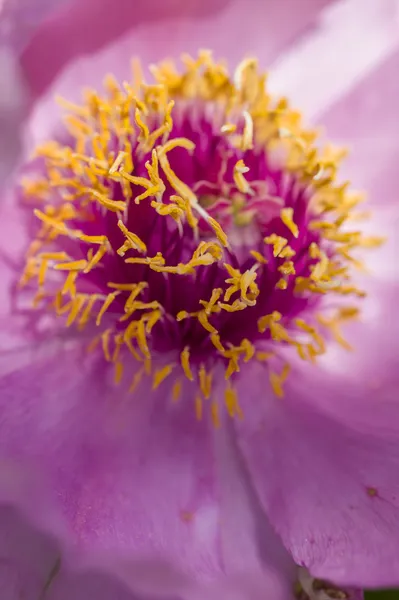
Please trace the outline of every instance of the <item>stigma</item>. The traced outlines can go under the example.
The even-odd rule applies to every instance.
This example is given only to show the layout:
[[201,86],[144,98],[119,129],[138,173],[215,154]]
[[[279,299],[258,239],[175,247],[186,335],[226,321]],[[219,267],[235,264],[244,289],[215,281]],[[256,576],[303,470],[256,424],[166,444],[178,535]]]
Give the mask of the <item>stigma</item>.
[[[111,76],[105,77],[103,94],[87,89],[79,106],[59,98],[65,113],[63,134],[35,149],[35,174],[22,182],[27,207],[36,217],[36,227],[20,282],[21,292],[30,294],[34,308],[44,307],[78,335],[90,340],[90,349],[97,348],[114,370],[115,385],[125,382],[133,393],[143,378],[151,378],[153,391],[173,377],[173,400],[178,401],[184,383],[193,386],[193,408],[199,420],[207,411],[216,427],[220,424],[222,410],[232,417],[242,418],[245,412],[235,387],[238,379],[252,361],[262,364],[274,395],[284,397],[284,383],[290,375],[290,356],[314,363],[327,350],[331,339],[348,348],[341,326],[358,316],[363,292],[352,282],[352,271],[360,266],[357,249],[378,245],[382,240],[364,236],[355,226],[362,195],[350,190],[348,182],[337,181],[338,168],[346,151],[329,145],[321,151],[316,143],[317,132],[303,128],[300,113],[291,109],[286,98],[274,99],[268,93],[265,74],[260,72],[255,59],[244,60],[231,77],[225,64],[215,63],[210,52],[201,51],[196,59],[183,55],[180,69],[168,61],[151,67],[152,82],[147,83],[138,68],[132,81],[119,83]],[[223,401],[214,395],[214,380],[223,380]]]

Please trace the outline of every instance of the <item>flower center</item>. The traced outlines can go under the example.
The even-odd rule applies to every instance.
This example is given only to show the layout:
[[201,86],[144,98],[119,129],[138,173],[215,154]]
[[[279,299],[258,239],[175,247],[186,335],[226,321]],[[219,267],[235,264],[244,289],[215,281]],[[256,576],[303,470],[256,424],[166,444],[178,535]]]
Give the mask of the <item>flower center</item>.
[[[132,390],[144,374],[152,376],[155,389],[174,371],[197,385],[196,413],[201,418],[204,401],[212,398],[212,374],[219,369],[225,373],[225,405],[230,415],[242,415],[233,383],[244,364],[253,360],[264,362],[275,394],[280,397],[290,368],[280,349],[291,347],[301,359],[313,361],[326,350],[325,332],[346,345],[340,331],[341,323],[358,315],[358,304],[325,306],[324,296],[358,298],[365,295],[351,283],[350,272],[356,261],[353,252],[358,246],[372,246],[380,242],[347,226],[362,196],[335,182],[338,163],[345,152],[328,146],[322,153],[315,147],[315,132],[302,129],[300,115],[290,109],[286,100],[271,100],[255,60],[241,62],[232,80],[224,66],[214,63],[209,52],[202,52],[196,60],[184,57],[182,73],[167,62],[152,68],[155,84],[146,84],[141,77],[120,87],[112,77],[105,78],[105,96],[87,90],[81,107],[62,101],[68,113],[64,138],[46,143],[36,150],[44,168],[44,175],[26,180],[23,187],[38,220],[37,236],[30,246],[21,284],[37,288],[33,304],[47,306],[79,332],[86,331],[101,346],[106,360],[115,365],[115,382],[133,373]],[[218,425],[220,405],[210,400],[213,422]],[[173,394],[178,397],[181,384],[177,376]]]

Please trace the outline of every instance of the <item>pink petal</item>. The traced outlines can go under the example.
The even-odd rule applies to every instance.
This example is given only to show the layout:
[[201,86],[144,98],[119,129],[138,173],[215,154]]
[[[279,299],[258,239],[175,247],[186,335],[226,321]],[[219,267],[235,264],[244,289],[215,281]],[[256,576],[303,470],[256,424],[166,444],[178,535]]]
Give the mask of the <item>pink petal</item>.
[[352,90],[375,69],[379,67],[399,46],[399,12],[396,0],[337,0],[327,5],[319,14],[316,28],[306,31],[301,38],[297,39],[280,55],[272,66],[269,81],[270,88],[273,93],[287,95],[293,104],[302,110],[308,118],[314,120]]
[[16,293],[16,288],[24,266],[24,256],[29,243],[28,233],[26,225],[26,212],[21,211],[18,197],[14,190],[5,190],[0,197],[0,237],[2,241],[0,252],[0,376],[17,369],[21,369],[24,364],[29,364],[38,352],[42,356],[50,355],[65,342],[65,333],[69,336],[64,326],[46,318],[45,314],[31,310],[31,304],[26,305]]
[[[314,576],[331,580],[342,585],[362,585],[366,587],[398,584],[399,562],[397,550],[399,542],[399,445],[397,391],[399,382],[397,369],[376,391],[363,382],[361,372],[350,383],[318,371],[294,371],[288,381],[285,397],[279,401],[265,390],[263,373],[251,373],[252,387],[244,420],[239,427],[240,444],[264,509],[297,563],[305,565]],[[243,388],[248,390],[248,382],[242,381]]]
[[21,597],[32,598],[39,598],[44,588],[50,572],[58,559],[59,551],[53,540],[49,537],[41,534],[27,523],[24,519],[14,508],[0,505],[0,585],[2,592],[2,596],[8,600],[16,600]]
[[350,92],[346,95],[326,113],[322,119],[329,133],[335,139],[351,145],[351,152],[345,170],[351,177],[355,185],[366,190],[376,212],[381,209],[385,211],[389,208],[397,210],[396,216],[398,220],[399,208],[397,193],[397,163],[399,155],[399,142],[397,132],[397,124],[399,116],[398,96],[399,92],[399,83],[396,75],[399,65],[399,51],[397,51]]
[[32,0],[2,0],[0,4],[0,39],[8,44],[15,51],[20,52],[30,40],[41,23],[47,19],[62,6],[68,2],[68,0],[35,0],[33,3]]
[[3,47],[0,41],[0,87],[1,91],[0,104],[0,191],[3,189],[6,178],[8,178],[18,158],[20,150],[20,140],[19,135],[20,125],[23,118],[26,105],[26,97],[25,88],[21,78],[20,69],[15,56],[6,46]]
[[[49,600],[87,600],[87,598],[96,598],[96,600],[138,600],[142,597],[132,593],[126,585],[122,582],[103,571],[70,569],[66,566],[59,546],[54,538],[34,526],[17,510],[13,506],[0,504],[0,586],[3,598],[7,600],[32,599],[45,598]],[[174,600],[165,595],[163,600]],[[156,576],[157,572],[154,568],[152,575]],[[145,600],[150,600],[147,595]]]
[[0,189],[4,186],[5,180],[9,175],[19,157],[20,149],[20,128],[26,113],[28,101],[28,93],[19,62],[20,54],[29,42],[42,22],[61,5],[65,4],[67,0],[17,0],[0,0],[0,86],[1,90],[0,109]]
[[120,53],[120,61],[127,62],[131,55],[139,55],[145,63],[171,56],[177,57],[183,51],[196,53],[200,47],[210,47],[216,54],[227,58],[233,63],[241,60],[244,54],[253,53],[257,54],[265,66],[274,56],[302,30],[311,24],[318,12],[330,0],[287,0],[283,3],[272,0],[261,2],[257,0],[223,0],[198,2],[194,0],[165,2],[157,0],[140,0],[133,3],[128,0],[85,0],[76,0],[72,7],[61,12],[42,28],[25,52],[23,63],[28,81],[35,94],[41,93],[68,62],[84,54],[98,52],[103,46],[124,35],[127,52]]
[[[370,293],[363,306],[363,320],[357,325],[350,326],[347,338],[357,350],[350,354],[347,361],[340,361],[347,371],[368,373],[369,380],[375,383],[384,379],[384,374],[393,373],[398,363],[399,320],[396,307],[399,289],[399,271],[397,264],[399,225],[399,204],[397,196],[397,167],[399,156],[399,142],[397,132],[399,113],[398,101],[399,88],[396,75],[399,65],[399,52],[396,52],[326,114],[324,118],[328,132],[337,142],[349,145],[351,153],[344,167],[346,176],[351,179],[355,188],[366,190],[368,202],[364,209],[372,209],[372,218],[365,223],[367,235],[381,235],[388,238],[379,250],[365,251],[366,265],[370,273],[362,277],[360,284]],[[335,365],[339,361],[335,355]]]
[[[213,444],[213,429],[196,420],[190,396],[177,405],[170,405],[168,386],[152,394],[145,385],[137,396],[128,395],[119,389],[117,395],[110,374],[103,363],[73,348],[53,357],[47,357],[0,378],[1,418],[0,427],[1,455],[23,465],[28,464],[42,473],[56,494],[58,507],[63,511],[69,530],[66,543],[76,542],[84,554],[82,560],[86,567],[114,563],[112,570],[133,585],[126,573],[120,570],[121,561],[159,561],[165,564],[171,593],[179,586],[188,586],[179,571],[211,592],[214,585],[220,598],[225,587],[231,591],[234,581],[241,582],[236,591],[236,599],[259,598],[258,591],[268,585],[276,598],[289,599],[293,576],[293,565],[259,509],[252,506],[244,476],[220,439],[221,447]],[[147,594],[167,592],[165,579],[155,579],[151,570],[147,576],[142,569],[133,583]]]
[[[387,240],[380,249],[364,252],[363,258],[368,272],[357,277],[359,287],[368,291],[368,298],[361,303],[362,319],[345,329],[345,336],[356,350],[345,356],[340,348],[331,343],[328,352],[320,361],[322,365],[337,374],[367,373],[368,379],[375,384],[397,365],[397,339],[399,335],[399,320],[396,315],[399,273],[396,260],[399,229],[399,208],[396,186],[399,145],[396,133],[399,114],[397,101],[399,90],[396,74],[399,64],[399,52],[394,50],[399,45],[398,8],[396,1],[360,0],[341,0],[321,13],[321,30],[307,36],[280,60],[271,76],[272,87],[293,95],[309,114],[318,115],[329,140],[349,146],[350,156],[343,164],[342,177],[351,180],[354,189],[365,190],[368,200],[364,210],[372,209],[372,219],[355,225],[369,235],[386,236]],[[349,61],[343,50],[354,45]],[[349,45],[341,44],[347,35],[352,39]],[[324,104],[331,108],[320,117]],[[335,45],[338,51],[328,53],[328,49]],[[321,59],[327,52],[329,58],[327,62]],[[362,5],[358,20],[354,18]]]
[[272,522],[297,561],[306,564],[314,575],[343,583],[374,586],[398,583],[397,549],[399,541],[398,496],[399,492],[397,410],[399,320],[397,316],[398,281],[399,275],[395,260],[399,221],[396,184],[397,162],[399,150],[396,126],[398,115],[396,74],[399,62],[399,54],[395,54],[330,111],[324,118],[330,138],[351,144],[352,154],[344,171],[358,189],[365,188],[370,196],[369,204],[374,212],[369,234],[389,234],[388,242],[366,262],[371,272],[361,280],[369,292],[362,320],[349,328],[348,339],[356,350],[346,355],[341,348],[330,347],[320,372],[301,367],[290,382],[286,397],[279,403],[270,399],[270,414],[259,409],[259,400],[255,390],[252,409],[240,431],[242,446],[264,505]]

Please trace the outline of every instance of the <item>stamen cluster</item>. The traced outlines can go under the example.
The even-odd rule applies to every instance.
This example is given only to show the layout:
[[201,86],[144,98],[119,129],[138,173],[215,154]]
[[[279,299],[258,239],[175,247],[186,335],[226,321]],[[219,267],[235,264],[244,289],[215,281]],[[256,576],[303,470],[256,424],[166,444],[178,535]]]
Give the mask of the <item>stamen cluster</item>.
[[132,392],[144,375],[152,377],[154,389],[175,372],[174,398],[178,398],[183,377],[197,384],[196,415],[201,418],[205,401],[209,400],[214,424],[218,425],[220,405],[212,399],[212,379],[215,365],[225,373],[225,405],[230,416],[243,415],[233,383],[243,364],[256,360],[265,364],[274,393],[281,397],[290,366],[280,355],[281,346],[292,347],[302,360],[313,361],[326,350],[325,333],[347,346],[341,332],[342,323],[359,315],[357,303],[324,310],[324,296],[361,298],[364,294],[351,283],[351,268],[359,264],[353,253],[359,247],[378,245],[380,239],[364,237],[349,224],[362,197],[348,190],[348,183],[336,184],[337,165],[346,152],[330,146],[320,152],[315,145],[316,133],[302,129],[300,114],[290,109],[286,99],[274,100],[267,94],[266,79],[253,59],[242,62],[231,79],[225,66],[214,62],[209,52],[201,52],[196,60],[184,55],[181,72],[168,62],[152,68],[155,83],[147,84],[136,68],[134,83],[120,85],[110,76],[105,79],[105,96],[87,90],[82,106],[60,100],[67,112],[64,138],[47,142],[36,150],[44,167],[44,175],[24,180],[24,192],[38,220],[36,237],[29,248],[21,285],[30,291],[36,288],[33,304],[45,306],[65,320],[66,326],[90,333],[93,344],[100,344],[106,361],[114,364],[116,383],[130,374]]

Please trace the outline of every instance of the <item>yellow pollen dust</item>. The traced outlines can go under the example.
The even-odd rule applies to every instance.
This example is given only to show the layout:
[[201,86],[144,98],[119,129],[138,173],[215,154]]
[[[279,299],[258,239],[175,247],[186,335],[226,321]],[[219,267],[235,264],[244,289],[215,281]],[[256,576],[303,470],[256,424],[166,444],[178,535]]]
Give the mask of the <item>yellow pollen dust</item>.
[[[334,314],[319,312],[311,318],[289,318],[275,310],[256,319],[260,343],[243,338],[237,346],[225,341],[216,324],[222,312],[234,331],[236,313],[249,312],[260,301],[262,272],[275,266],[277,294],[321,297],[326,294],[361,297],[365,294],[351,283],[350,268],[359,266],[356,249],[377,247],[383,240],[376,237],[364,237],[358,230],[348,231],[347,223],[357,219],[361,195],[348,191],[348,183],[336,184],[337,169],[345,153],[330,146],[320,152],[315,144],[316,132],[303,129],[299,112],[291,110],[286,99],[273,101],[267,91],[265,74],[259,71],[256,59],[243,60],[231,78],[225,65],[214,62],[209,51],[201,51],[197,58],[182,56],[183,70],[168,61],[151,67],[155,83],[145,84],[138,63],[134,63],[134,81],[120,84],[110,75],[104,81],[105,95],[88,89],[80,106],[59,98],[59,102],[67,114],[64,121],[72,141],[68,146],[52,140],[39,147],[35,153],[45,162],[46,176],[23,181],[23,187],[40,227],[29,248],[20,286],[35,285],[34,307],[43,302],[64,319],[66,326],[82,330],[90,326],[97,330],[90,349],[99,344],[107,362],[113,364],[115,383],[120,383],[134,370],[128,389],[136,391],[145,377],[151,377],[153,391],[172,379],[171,400],[177,403],[186,384],[193,385],[194,409],[198,420],[208,414],[214,426],[219,428],[224,412],[234,418],[243,418],[235,381],[244,365],[253,361],[267,365],[271,389],[278,398],[282,397],[291,366],[278,358],[278,343],[292,347],[301,359],[313,362],[327,350],[323,332],[349,350],[341,329],[348,320],[358,318],[357,306],[341,306]],[[256,211],[240,212],[264,187],[265,182],[255,181],[244,158],[251,150],[285,156],[284,171],[309,193],[309,228],[318,239],[308,247],[309,274],[296,274],[296,248],[302,237],[293,206],[284,207],[284,199],[266,196],[278,206],[279,233],[270,231],[260,244],[247,250],[254,266],[244,269],[232,265],[228,254],[235,251],[231,234],[189,185],[173,169],[173,156],[182,151],[193,157],[197,150],[195,142],[185,137],[173,137],[174,118],[182,107],[194,105],[207,107],[225,115],[225,122],[216,127],[234,159],[230,182],[221,182],[236,222],[245,227],[254,223]],[[186,346],[167,362],[153,351],[151,337],[156,326],[169,319],[179,323],[193,318],[224,368],[225,387],[221,399],[214,394],[214,359],[195,360],[195,347]],[[225,276],[218,286],[206,291],[195,311],[172,314],[157,300],[146,301],[151,271],[162,275],[172,285],[176,277],[186,279],[195,276],[198,269],[212,269],[216,265]],[[186,262],[171,265],[160,251],[149,253],[146,240],[132,230],[136,222],[127,216],[146,202],[156,218],[161,217],[167,231],[177,231],[181,237],[189,235],[196,241]],[[130,269],[143,273],[143,281],[117,282],[106,265],[115,257]],[[104,230],[94,231],[93,213],[111,216],[121,243],[115,249]],[[92,273],[111,277],[104,284],[105,293],[89,291]],[[128,360],[137,362],[137,369],[125,368]],[[139,172],[136,167],[144,156],[147,160]],[[200,228],[200,221],[206,225],[206,235]],[[59,250],[66,239],[68,250]]]

